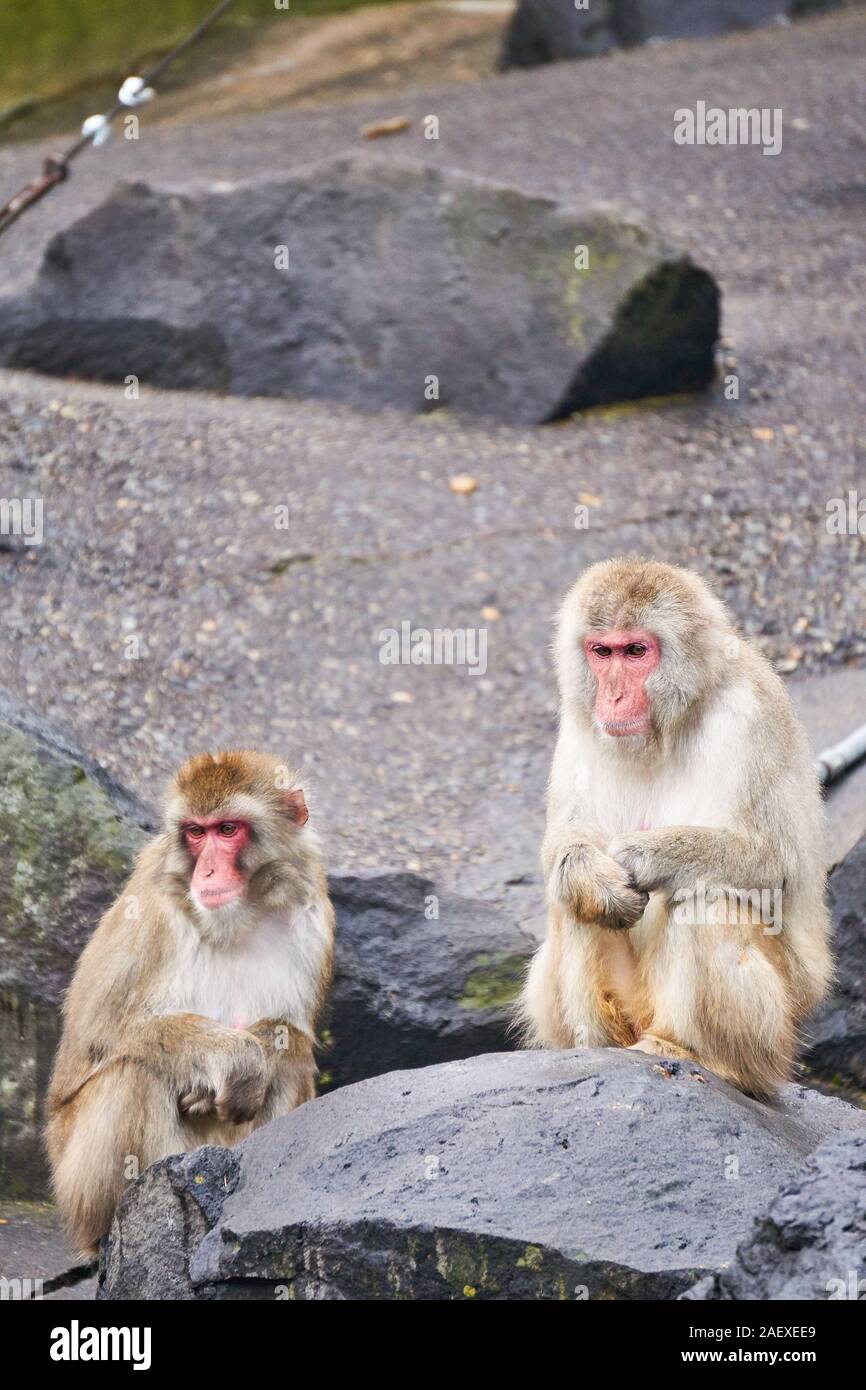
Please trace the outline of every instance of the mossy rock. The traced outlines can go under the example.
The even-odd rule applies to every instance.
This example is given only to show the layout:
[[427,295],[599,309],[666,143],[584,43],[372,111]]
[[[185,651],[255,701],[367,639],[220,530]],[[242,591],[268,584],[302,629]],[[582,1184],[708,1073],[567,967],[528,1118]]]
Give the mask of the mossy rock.
[[330,887],[338,922],[335,979],[324,1033],[323,1068],[328,1090],[394,1069],[426,1066],[511,1048],[516,1044],[510,1028],[513,1003],[520,990],[536,942],[495,905],[443,892],[433,883],[411,873],[387,873],[369,877],[331,876]]
[[43,1102],[59,1032],[59,1013],[63,994],[84,943],[128,875],[134,857],[152,821],[147,809],[111,780],[105,771],[25,706],[0,692],[0,929],[0,1194],[39,1197],[47,1191],[46,1169],[40,1141]]

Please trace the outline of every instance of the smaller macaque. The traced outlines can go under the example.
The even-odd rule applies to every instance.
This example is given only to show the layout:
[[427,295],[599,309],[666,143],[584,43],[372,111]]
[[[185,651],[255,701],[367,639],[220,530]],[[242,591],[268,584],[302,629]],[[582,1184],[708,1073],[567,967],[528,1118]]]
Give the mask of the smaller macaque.
[[64,1004],[64,1027],[48,1097],[47,1143],[57,1201],[75,1244],[87,1255],[95,1254],[127,1182],[162,1157],[210,1143],[232,1146],[254,1129],[312,1098],[315,1092],[315,1026],[331,977],[334,917],[318,846],[298,780],[274,757],[248,750],[195,756],[183,766],[170,787],[162,831],[142,850],[125,890],[103,918],[81,956]]

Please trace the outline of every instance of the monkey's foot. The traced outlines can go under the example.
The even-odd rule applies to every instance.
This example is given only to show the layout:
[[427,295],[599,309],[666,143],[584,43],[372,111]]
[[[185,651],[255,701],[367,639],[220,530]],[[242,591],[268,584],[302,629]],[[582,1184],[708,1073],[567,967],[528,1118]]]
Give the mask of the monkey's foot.
[[638,1042],[631,1045],[627,1050],[637,1050],[650,1055],[685,1060],[697,1060],[694,1053],[654,1034],[645,1033]]

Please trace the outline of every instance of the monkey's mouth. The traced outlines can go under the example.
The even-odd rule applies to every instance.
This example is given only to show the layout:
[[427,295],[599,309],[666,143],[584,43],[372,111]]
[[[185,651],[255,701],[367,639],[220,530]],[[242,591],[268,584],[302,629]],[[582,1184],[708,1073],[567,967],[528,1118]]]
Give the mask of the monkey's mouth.
[[235,885],[227,885],[218,887],[203,887],[196,890],[196,896],[200,905],[207,908],[215,908],[223,906],[233,901],[240,896],[241,888]]
[[649,721],[644,717],[638,717],[630,720],[618,721],[602,721],[601,726],[604,732],[614,737],[632,736],[649,732]]

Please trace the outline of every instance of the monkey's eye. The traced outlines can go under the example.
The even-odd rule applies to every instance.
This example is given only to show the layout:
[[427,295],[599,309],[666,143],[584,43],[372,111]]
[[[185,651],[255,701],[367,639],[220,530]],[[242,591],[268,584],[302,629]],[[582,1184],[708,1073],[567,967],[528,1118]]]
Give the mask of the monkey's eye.
[[606,658],[610,656],[613,650],[608,646],[601,645],[597,645],[592,648],[594,655],[602,658]]
[[196,825],[190,825],[185,827],[185,833],[193,839],[199,839],[204,836],[205,832],[202,826]]
[[641,657],[646,653],[647,649],[645,645],[640,643],[632,643],[627,646],[626,651],[626,655],[634,657]]
[[220,823],[219,832],[221,836],[228,838],[233,836],[237,833],[238,827],[236,823],[228,822]]

